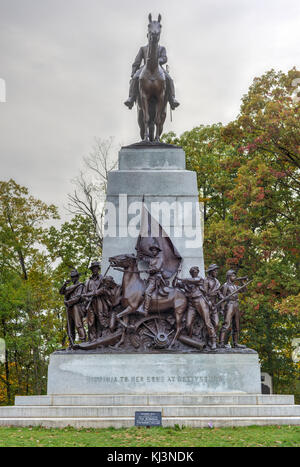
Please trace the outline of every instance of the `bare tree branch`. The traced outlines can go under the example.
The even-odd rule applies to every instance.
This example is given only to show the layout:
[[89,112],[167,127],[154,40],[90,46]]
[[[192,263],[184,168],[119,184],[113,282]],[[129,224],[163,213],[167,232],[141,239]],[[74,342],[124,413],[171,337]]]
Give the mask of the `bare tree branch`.
[[117,154],[113,150],[113,137],[107,139],[95,138],[95,143],[89,156],[83,158],[84,169],[73,181],[75,188],[73,193],[68,195],[68,211],[72,214],[79,214],[88,217],[92,221],[99,244],[102,250],[103,238],[103,225],[105,210],[105,202],[107,186],[108,173],[117,166],[117,160],[114,154]]

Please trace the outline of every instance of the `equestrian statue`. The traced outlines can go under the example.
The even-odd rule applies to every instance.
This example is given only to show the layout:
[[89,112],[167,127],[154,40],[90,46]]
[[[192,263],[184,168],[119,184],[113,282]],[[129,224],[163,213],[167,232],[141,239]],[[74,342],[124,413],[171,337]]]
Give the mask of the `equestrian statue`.
[[[166,48],[159,45],[161,30],[161,15],[159,15],[157,21],[152,20],[152,15],[149,13],[148,35],[147,33],[148,45],[141,47],[132,66],[132,70],[129,93],[129,97],[124,103],[130,110],[136,101],[138,110],[138,121],[142,141],[147,142],[159,142],[166,116],[167,103],[169,102],[172,110],[179,106],[179,102],[175,99],[175,90],[174,83],[168,72],[162,67],[167,61]],[[141,67],[142,60],[145,64]]]

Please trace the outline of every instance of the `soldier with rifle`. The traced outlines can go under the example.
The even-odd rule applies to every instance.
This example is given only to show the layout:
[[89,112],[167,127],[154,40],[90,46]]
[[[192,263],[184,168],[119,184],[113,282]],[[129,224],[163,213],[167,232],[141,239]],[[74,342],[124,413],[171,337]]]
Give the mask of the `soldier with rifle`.
[[192,336],[193,324],[197,311],[204,322],[209,338],[209,345],[212,350],[216,350],[216,332],[211,320],[209,304],[204,292],[203,283],[203,279],[199,275],[199,268],[196,266],[190,269],[191,278],[177,279],[178,286],[184,288],[189,301],[189,304],[187,316],[187,327],[190,338]]
[[211,321],[215,329],[217,335],[218,332],[219,320],[219,313],[215,303],[224,298],[222,293],[220,289],[221,289],[221,285],[218,279],[217,280],[217,275],[219,267],[217,264],[211,264],[208,268],[206,272],[206,276],[204,280],[203,286],[205,295],[209,303],[210,309],[210,313]]
[[224,321],[220,332],[219,347],[225,347],[226,339],[229,330],[232,328],[232,335],[233,347],[238,348],[245,348],[245,346],[238,343],[240,328],[240,313],[238,297],[238,293],[246,288],[246,286],[252,281],[250,281],[239,287],[234,283],[238,280],[244,280],[248,277],[242,278],[237,278],[234,270],[229,270],[226,275],[226,281],[222,288],[222,293],[224,297],[221,301],[216,304],[216,307],[226,303],[224,311]]
[[[79,281],[79,274],[76,269],[72,270],[70,274],[71,280],[66,280],[58,292],[65,297],[64,302],[66,307],[67,315],[67,329],[70,346],[71,349],[74,344],[77,330],[79,338],[82,342],[86,341],[86,334],[83,323],[84,314],[83,299],[84,284]],[[74,284],[69,286],[70,282]]]

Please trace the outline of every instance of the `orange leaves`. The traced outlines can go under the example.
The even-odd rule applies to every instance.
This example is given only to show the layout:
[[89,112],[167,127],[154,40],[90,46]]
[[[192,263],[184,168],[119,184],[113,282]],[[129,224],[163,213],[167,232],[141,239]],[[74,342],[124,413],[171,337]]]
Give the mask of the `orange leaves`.
[[243,258],[245,253],[245,247],[241,245],[237,246],[236,245],[233,249],[233,253],[234,257],[238,259],[238,260]]
[[255,199],[257,200],[255,201],[260,201],[264,199],[265,197],[265,192],[263,187],[258,187],[258,193]]

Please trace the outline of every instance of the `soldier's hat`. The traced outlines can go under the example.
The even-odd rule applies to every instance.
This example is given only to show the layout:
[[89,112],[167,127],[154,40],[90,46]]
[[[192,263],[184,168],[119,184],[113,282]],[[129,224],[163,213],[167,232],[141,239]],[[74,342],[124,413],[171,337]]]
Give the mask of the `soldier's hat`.
[[226,276],[227,277],[228,277],[233,274],[236,274],[236,271],[232,269],[231,269],[227,271]]
[[104,280],[107,282],[113,282],[114,280],[112,276],[108,275],[109,276],[104,277]]
[[104,279],[105,283],[112,284],[116,283],[115,282],[112,276],[106,276]]
[[216,264],[211,264],[206,271],[206,273],[208,273],[214,270],[219,269],[219,266]]
[[89,267],[90,271],[91,270],[95,267],[97,267],[101,268],[101,263],[98,261],[93,261]]
[[70,272],[70,276],[72,277],[76,277],[81,275],[80,274],[77,270],[78,269],[74,269]]
[[197,270],[199,273],[200,270],[198,266],[192,266],[189,271],[190,272],[194,270]]

